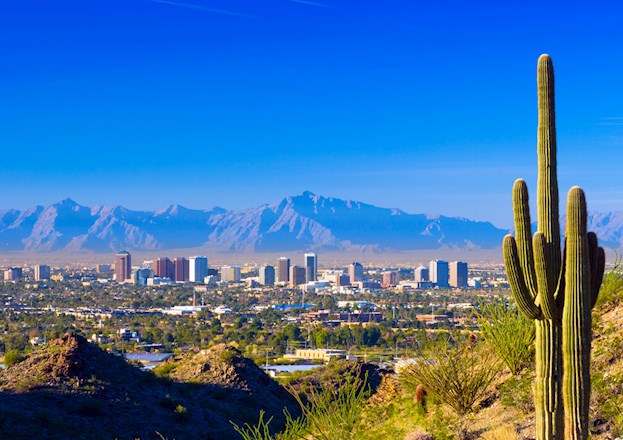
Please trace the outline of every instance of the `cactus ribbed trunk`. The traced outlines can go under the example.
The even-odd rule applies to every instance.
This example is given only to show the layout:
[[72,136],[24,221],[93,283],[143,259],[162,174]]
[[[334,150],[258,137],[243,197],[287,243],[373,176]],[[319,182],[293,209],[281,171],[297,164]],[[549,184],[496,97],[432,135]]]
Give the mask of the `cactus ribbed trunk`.
[[552,62],[547,54],[539,58],[537,70],[538,102],[538,174],[537,191],[538,229],[532,240],[527,185],[519,178],[513,188],[514,221],[517,238],[507,234],[503,243],[504,260],[511,289],[519,310],[528,318],[535,320],[536,375],[534,389],[537,440],[585,440],[588,436],[588,417],[590,394],[591,309],[595,304],[602,280],[605,263],[605,251],[599,247],[596,235],[586,231],[587,215],[584,194],[578,186],[571,189],[568,195],[566,240],[564,258],[561,249],[558,198],[554,93],[554,74]]
[[536,439],[563,439],[563,426],[562,395],[561,390],[562,361],[560,347],[561,330],[559,325],[553,324],[551,320],[536,320],[535,346],[536,364],[536,374],[534,388],[534,398],[536,417]]
[[547,281],[548,295],[554,295],[558,284],[561,268],[560,234],[559,215],[559,200],[557,179],[555,111],[554,88],[554,73],[552,59],[547,55],[543,55],[538,59],[537,72],[538,116],[537,147],[538,166],[537,197],[538,230],[543,233],[546,244],[545,255],[548,261]]
[[563,388],[565,409],[565,439],[570,440],[588,439],[588,422],[590,398],[590,362],[592,317],[591,316],[591,272],[589,256],[589,242],[586,229],[587,215],[584,193],[580,188],[574,187],[569,191],[567,207],[567,218],[566,237],[567,241],[566,258],[566,286],[563,316],[563,339],[562,344],[564,368]]

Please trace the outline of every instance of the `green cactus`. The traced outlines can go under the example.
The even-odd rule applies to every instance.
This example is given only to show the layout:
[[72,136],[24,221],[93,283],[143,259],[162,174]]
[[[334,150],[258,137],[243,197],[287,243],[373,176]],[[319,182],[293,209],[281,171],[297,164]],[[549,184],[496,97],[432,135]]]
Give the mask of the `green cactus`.
[[537,192],[538,230],[532,239],[527,186],[521,178],[516,181],[513,188],[514,224],[517,238],[507,234],[503,244],[504,260],[512,292],[519,308],[527,318],[535,320],[536,333],[535,337],[536,371],[534,393],[537,439],[562,439],[563,423],[562,390],[561,313],[564,284],[558,209],[558,191],[556,169],[556,151],[553,66],[549,56],[543,54],[539,59],[537,71],[538,95],[538,171]]
[[599,247],[594,233],[587,233],[587,213],[584,192],[578,187],[574,187],[569,191],[567,203],[566,248],[565,258],[566,264],[566,284],[562,323],[563,333],[562,344],[564,373],[563,378],[563,389],[565,412],[565,439],[588,439],[588,420],[590,396],[591,310],[596,301],[602,280],[605,263],[605,254],[603,249]]
[[605,261],[605,252],[598,245],[595,233],[587,233],[587,214],[584,192],[576,186],[568,194],[564,260],[561,252],[556,165],[556,150],[553,65],[549,55],[542,55],[539,59],[537,73],[539,113],[538,138],[538,176],[537,189],[538,229],[532,240],[527,185],[519,178],[513,188],[514,223],[517,237],[506,236],[503,244],[504,260],[512,292],[519,308],[525,316],[535,321],[536,374],[534,391],[537,439],[586,439],[588,435],[588,415],[590,396],[591,309],[595,304],[603,276]]

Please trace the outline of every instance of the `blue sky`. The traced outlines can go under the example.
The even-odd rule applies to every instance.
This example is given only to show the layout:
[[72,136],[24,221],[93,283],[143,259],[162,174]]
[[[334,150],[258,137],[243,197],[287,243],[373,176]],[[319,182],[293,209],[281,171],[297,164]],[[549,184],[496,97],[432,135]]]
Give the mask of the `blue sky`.
[[560,194],[576,183],[586,189],[590,210],[623,210],[623,182],[619,172],[623,158],[623,57],[622,6],[616,1],[468,2],[463,1],[239,0],[17,0],[0,2],[0,124],[2,209],[52,203],[69,196],[84,204],[121,204],[134,209],[158,209],[175,202],[194,208],[223,207],[237,209],[274,201],[307,190],[327,196],[354,199],[413,212],[438,213],[493,221],[498,227],[511,225],[510,189],[515,178],[524,177],[535,191],[536,60],[542,52],[553,56],[556,73]]

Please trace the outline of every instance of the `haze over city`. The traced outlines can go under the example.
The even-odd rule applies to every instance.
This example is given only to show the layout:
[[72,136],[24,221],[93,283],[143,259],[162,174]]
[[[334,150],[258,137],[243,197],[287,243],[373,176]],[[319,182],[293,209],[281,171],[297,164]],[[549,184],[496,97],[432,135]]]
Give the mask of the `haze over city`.
[[441,214],[490,221],[502,229],[511,227],[510,187],[515,178],[524,177],[535,191],[535,109],[534,60],[545,51],[556,59],[560,192],[577,183],[589,193],[589,209],[607,212],[623,209],[619,171],[610,165],[622,160],[623,116],[622,112],[620,3],[606,0],[589,7],[583,2],[523,2],[518,4],[446,2],[265,1],[196,0],[191,2],[135,0],[57,1],[27,0],[0,5],[0,51],[5,67],[0,72],[3,94],[0,116],[3,150],[0,183],[5,190],[0,209],[52,204],[69,196],[85,205],[123,205],[132,209],[156,210],[177,203],[193,208],[246,209],[309,190],[322,195],[356,200],[415,213]]

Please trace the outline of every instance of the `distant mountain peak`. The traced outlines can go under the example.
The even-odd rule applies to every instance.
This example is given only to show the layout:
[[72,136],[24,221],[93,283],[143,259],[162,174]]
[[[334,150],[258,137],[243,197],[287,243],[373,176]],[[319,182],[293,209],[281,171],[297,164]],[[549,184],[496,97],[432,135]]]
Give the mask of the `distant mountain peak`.
[[75,206],[79,206],[79,205],[76,201],[69,197],[66,198],[57,203],[57,205],[64,206],[68,206],[72,207]]
[[498,248],[506,231],[495,227],[490,223],[447,217],[408,213],[396,208],[383,208],[357,201],[322,196],[307,190],[298,195],[286,197],[279,202],[237,211],[216,207],[209,209],[190,209],[176,203],[158,211],[135,211],[119,206],[82,206],[69,198],[51,206],[26,210],[7,210],[0,220],[0,248],[7,251],[76,252],[115,252],[122,248],[131,251],[159,251],[169,249],[202,248],[219,252],[283,252],[308,250],[325,251],[335,250],[352,252],[371,251],[394,251],[424,249],[453,248]]

